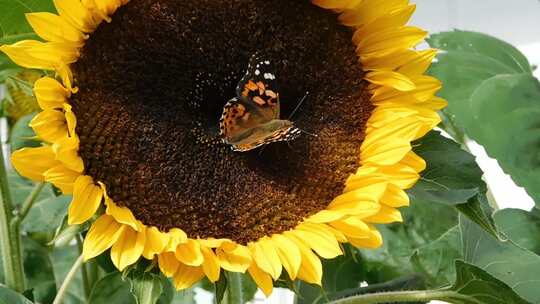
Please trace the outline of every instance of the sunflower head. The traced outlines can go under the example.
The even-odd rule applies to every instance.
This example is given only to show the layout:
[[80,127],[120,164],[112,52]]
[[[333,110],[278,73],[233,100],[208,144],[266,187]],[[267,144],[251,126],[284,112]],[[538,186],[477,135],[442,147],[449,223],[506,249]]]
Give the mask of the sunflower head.
[[[218,281],[221,271],[248,272],[267,295],[284,268],[290,278],[320,284],[322,273],[321,258],[330,259],[342,254],[340,242],[364,248],[377,248],[383,240],[374,225],[402,221],[398,208],[409,204],[405,190],[413,185],[426,164],[411,151],[411,144],[440,122],[436,111],[446,104],[433,96],[440,87],[438,80],[423,75],[436,53],[432,50],[420,51],[410,49],[425,37],[425,31],[405,25],[415,7],[407,1],[284,1],[182,1],[56,0],[57,15],[45,13],[28,14],[28,21],[44,41],[22,41],[0,49],[23,67],[53,70],[57,77],[44,77],[35,82],[34,91],[42,111],[30,123],[45,145],[16,151],[11,159],[18,172],[34,180],[51,182],[65,193],[74,195],[69,211],[69,224],[80,224],[98,215],[84,241],[84,256],[88,260],[111,248],[111,260],[121,270],[143,258],[157,261],[162,273],[173,278],[177,289],[187,288],[205,276]],[[247,64],[256,53],[265,68]],[[236,132],[236,140],[221,140],[225,132]],[[292,132],[284,126],[296,129],[295,137],[285,138]],[[233,150],[241,145],[250,147],[242,152]]]

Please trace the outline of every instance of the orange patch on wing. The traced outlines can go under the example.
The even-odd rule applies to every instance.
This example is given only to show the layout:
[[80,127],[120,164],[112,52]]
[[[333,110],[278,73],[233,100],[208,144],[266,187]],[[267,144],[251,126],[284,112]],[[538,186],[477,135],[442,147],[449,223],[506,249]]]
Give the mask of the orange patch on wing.
[[261,97],[257,96],[256,95],[253,99],[254,102],[261,106],[265,105],[266,103]]
[[259,90],[259,94],[262,95],[265,93],[266,87],[264,83],[260,81],[258,82],[256,83],[258,84],[256,84]]
[[248,96],[250,91],[255,91],[259,89],[258,85],[251,80],[250,80],[245,84],[244,89],[242,93],[243,96],[246,97]]

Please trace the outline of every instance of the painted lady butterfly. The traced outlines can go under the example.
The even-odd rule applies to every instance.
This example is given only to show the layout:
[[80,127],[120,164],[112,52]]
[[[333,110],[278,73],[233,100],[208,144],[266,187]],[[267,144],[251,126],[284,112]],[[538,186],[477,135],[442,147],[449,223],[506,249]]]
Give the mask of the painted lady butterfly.
[[248,151],[273,142],[294,140],[301,134],[301,130],[295,127],[292,121],[280,119],[280,108],[279,93],[276,88],[276,77],[271,71],[271,62],[256,53],[251,57],[246,74],[239,82],[236,91],[237,96],[229,101],[224,107],[220,122],[220,135],[224,143],[231,145],[232,151]]

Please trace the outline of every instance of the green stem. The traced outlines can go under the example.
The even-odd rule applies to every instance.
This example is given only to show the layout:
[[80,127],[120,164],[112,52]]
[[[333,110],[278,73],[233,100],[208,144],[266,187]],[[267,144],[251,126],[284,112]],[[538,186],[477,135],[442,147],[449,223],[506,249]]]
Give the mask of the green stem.
[[[359,295],[333,301],[329,304],[369,304],[401,302],[427,302],[435,300],[445,301],[451,303],[462,303],[464,299],[469,301],[472,303],[477,302],[470,298],[451,290],[420,290],[418,291],[401,291],[377,293]],[[454,299],[457,302],[453,302]]]
[[230,304],[237,303],[245,303],[242,288],[242,277],[240,273],[231,272],[227,272],[227,284],[226,299],[226,303]]
[[45,184],[45,183],[41,182],[37,183],[32,191],[25,200],[22,204],[20,211],[17,217],[16,218],[19,223],[22,222],[29,212],[43,188],[44,188]]
[[[83,287],[84,292],[86,299],[89,299],[91,288],[87,264],[83,264],[81,268],[82,271]],[[77,245],[80,253],[82,254],[82,250],[83,242],[81,237],[79,233],[76,237]]]
[[53,302],[53,304],[61,304],[64,298],[67,293],[67,289],[70,283],[72,282],[76,275],[77,271],[79,268],[83,263],[83,256],[81,255],[76,261],[71,268],[67,274],[59,289],[57,294]]
[[0,197],[1,201],[0,206],[0,230],[2,249],[2,255],[5,279],[6,285],[16,291],[21,292],[25,291],[25,283],[22,259],[22,253],[20,243],[20,235],[18,225],[13,222],[13,207],[11,194],[9,186],[5,162],[3,146],[0,143]]

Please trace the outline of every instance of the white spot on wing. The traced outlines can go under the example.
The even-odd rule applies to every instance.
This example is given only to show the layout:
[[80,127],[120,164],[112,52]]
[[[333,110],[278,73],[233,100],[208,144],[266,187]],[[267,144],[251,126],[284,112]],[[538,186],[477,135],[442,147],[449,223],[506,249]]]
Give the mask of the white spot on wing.
[[275,78],[275,76],[273,74],[269,73],[265,73],[264,76],[265,79],[270,80],[274,80]]
[[[257,75],[257,76],[260,75],[260,70],[258,69],[255,71],[255,75]],[[265,75],[267,75],[265,74]],[[266,76],[265,77],[266,77]]]

